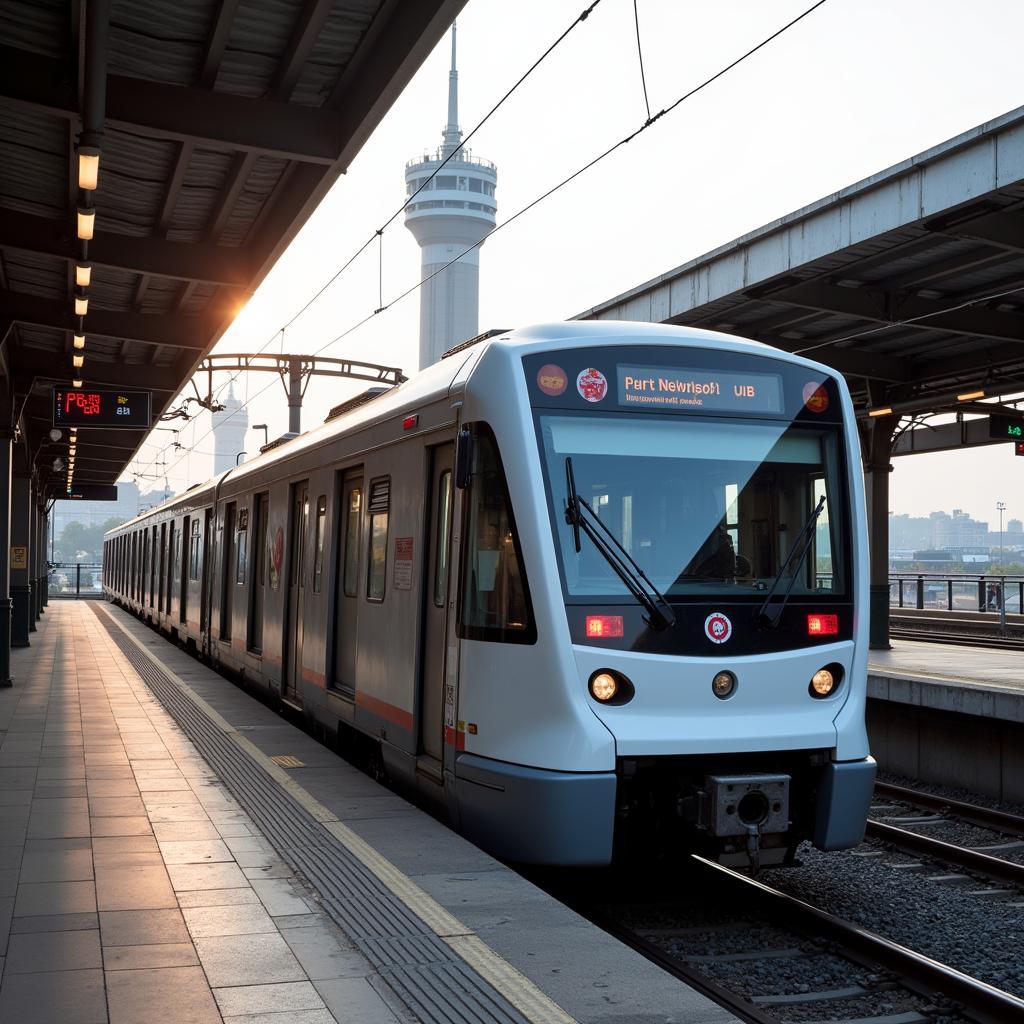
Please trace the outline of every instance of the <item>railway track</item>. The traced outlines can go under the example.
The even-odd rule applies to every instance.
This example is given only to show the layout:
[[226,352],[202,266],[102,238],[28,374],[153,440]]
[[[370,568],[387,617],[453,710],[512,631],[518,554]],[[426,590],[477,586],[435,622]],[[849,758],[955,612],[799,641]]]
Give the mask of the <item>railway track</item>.
[[[999,846],[1018,851],[1021,847],[1019,843],[996,844],[986,847],[970,847],[947,842],[873,818],[867,822],[866,836],[904,852],[937,860],[993,881],[1010,884],[1024,890],[1024,864],[991,855]],[[943,824],[945,816],[1005,836],[1024,837],[1024,817],[903,787],[878,782],[874,795],[920,809],[937,812],[941,817],[923,820],[917,824],[929,826]]]
[[[650,960],[729,1009],[740,1019],[758,1024],[778,1024],[785,1021],[867,1020],[877,1024],[923,1024],[935,1021],[973,1021],[982,1024],[1010,1024],[1024,1020],[1024,1000],[721,865],[693,855],[692,859],[703,891],[714,891],[715,906],[743,907],[744,915],[723,922],[718,914],[714,923],[702,927],[668,928],[626,922],[624,918],[637,915],[637,908],[609,908],[587,915]],[[794,992],[756,992],[758,982],[752,980],[757,964],[794,963],[809,956],[826,962],[811,969],[810,976],[827,979],[821,990],[804,985]],[[766,949],[758,931],[766,921],[772,928]],[[707,934],[719,936],[708,951]],[[729,970],[741,972],[730,979]]]
[[891,627],[889,633],[891,639],[914,640],[925,642],[1006,650],[1024,650],[1024,638],[1014,637],[1005,637],[977,634],[954,633],[945,631]]

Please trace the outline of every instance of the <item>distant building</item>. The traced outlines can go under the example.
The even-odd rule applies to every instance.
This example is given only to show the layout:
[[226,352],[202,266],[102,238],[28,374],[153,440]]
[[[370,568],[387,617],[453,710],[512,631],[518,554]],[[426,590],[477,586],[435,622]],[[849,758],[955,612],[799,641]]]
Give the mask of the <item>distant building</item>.
[[248,413],[246,408],[234,395],[232,386],[224,403],[224,410],[213,414],[214,462],[214,475],[218,475],[239,464],[238,454],[246,450],[246,439],[248,431]]
[[1024,533],[1024,522],[1019,519],[1010,519],[1007,523],[1007,533],[1012,534],[1020,534]]
[[462,136],[458,121],[458,90],[456,62],[456,29],[452,27],[452,60],[449,80],[448,121],[440,149],[408,162],[405,172],[407,195],[411,197],[423,188],[405,210],[405,224],[421,247],[420,342],[419,368],[434,364],[448,348],[479,333],[479,247],[496,223],[496,166],[491,162],[473,158],[469,150],[458,150]]

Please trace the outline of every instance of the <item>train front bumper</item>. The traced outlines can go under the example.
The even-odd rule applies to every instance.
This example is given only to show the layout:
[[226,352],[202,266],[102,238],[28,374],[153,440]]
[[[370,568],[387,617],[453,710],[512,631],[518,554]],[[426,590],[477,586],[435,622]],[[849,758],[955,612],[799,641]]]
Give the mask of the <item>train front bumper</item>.
[[817,790],[812,843],[821,850],[839,850],[857,846],[863,838],[876,775],[875,759],[869,756],[861,760],[846,762],[832,762],[822,768]]

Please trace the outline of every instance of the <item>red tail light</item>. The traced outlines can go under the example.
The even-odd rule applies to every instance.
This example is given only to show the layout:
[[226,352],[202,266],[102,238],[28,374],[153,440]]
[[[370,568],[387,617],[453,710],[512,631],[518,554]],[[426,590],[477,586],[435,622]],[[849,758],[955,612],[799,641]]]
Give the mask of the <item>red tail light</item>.
[[807,634],[813,636],[838,635],[839,629],[838,615],[834,614],[809,614],[807,617]]
[[587,638],[615,638],[624,636],[624,620],[622,616],[595,615],[586,615],[585,629]]

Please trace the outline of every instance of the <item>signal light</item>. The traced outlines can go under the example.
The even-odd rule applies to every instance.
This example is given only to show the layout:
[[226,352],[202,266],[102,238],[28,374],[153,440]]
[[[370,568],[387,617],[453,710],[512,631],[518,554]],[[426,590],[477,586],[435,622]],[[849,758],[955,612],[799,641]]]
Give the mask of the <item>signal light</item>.
[[838,614],[809,614],[807,617],[807,633],[811,636],[837,635],[839,631]]
[[585,621],[585,633],[588,638],[613,638],[624,637],[624,616],[602,615],[587,615]]
[[408,430],[417,426],[418,422],[418,415],[411,415],[405,417],[403,420],[403,430]]

